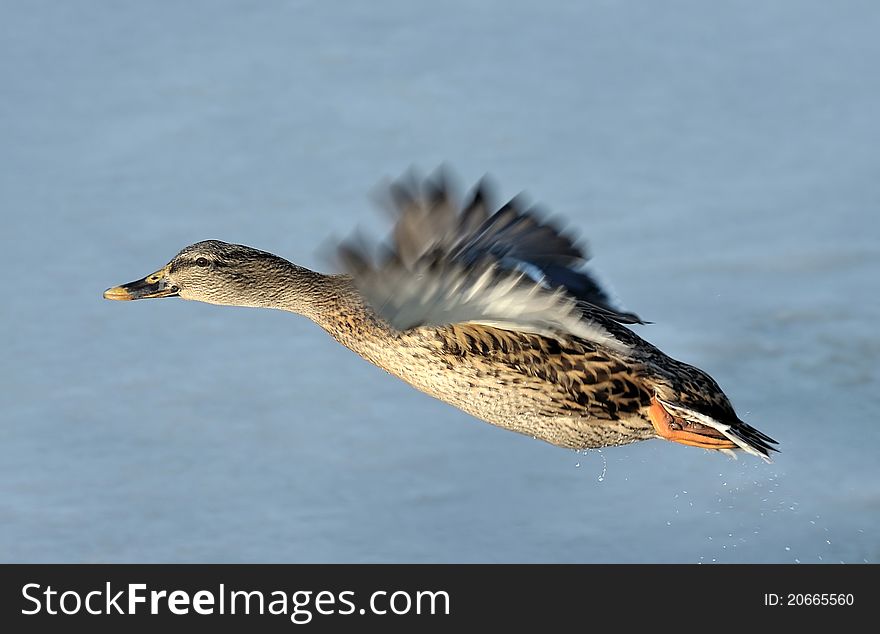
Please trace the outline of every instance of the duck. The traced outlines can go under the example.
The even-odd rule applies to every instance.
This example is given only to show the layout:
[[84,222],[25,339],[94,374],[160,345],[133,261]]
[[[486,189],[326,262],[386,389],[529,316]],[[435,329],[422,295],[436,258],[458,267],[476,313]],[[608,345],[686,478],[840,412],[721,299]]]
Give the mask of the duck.
[[110,301],[177,297],[211,304],[279,309],[307,317],[345,347],[406,383],[483,421],[564,448],[580,450],[619,446],[656,438],[730,455],[745,452],[769,462],[778,442],[740,419],[727,396],[707,372],[671,357],[635,333],[633,328],[646,323],[636,314],[621,309],[587,266],[589,255],[585,245],[521,195],[497,205],[491,184],[485,177],[463,197],[445,169],[424,179],[410,173],[381,187],[380,201],[391,212],[393,224],[389,239],[382,241],[360,235],[337,243],[333,258],[340,272],[326,274],[307,269],[272,253],[215,239],[186,246],[163,267],[141,279],[107,289],[102,296]]

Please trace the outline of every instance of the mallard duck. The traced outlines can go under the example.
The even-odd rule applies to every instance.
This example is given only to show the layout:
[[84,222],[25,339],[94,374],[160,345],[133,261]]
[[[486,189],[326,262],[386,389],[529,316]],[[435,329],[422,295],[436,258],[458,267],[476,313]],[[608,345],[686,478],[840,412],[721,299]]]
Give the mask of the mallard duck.
[[690,446],[722,451],[741,450],[767,460],[776,441],[741,420],[717,383],[704,371],[669,357],[628,328],[643,321],[635,314],[621,310],[584,266],[588,258],[584,248],[520,197],[496,206],[484,178],[460,204],[446,175],[422,180],[409,176],[387,186],[385,200],[396,216],[391,238],[384,245],[362,237],[340,243],[336,258],[345,274],[322,274],[294,264],[277,255],[241,245],[209,240],[187,246],[162,268],[139,280],[106,290],[103,297],[113,300],[177,297],[214,304],[281,309],[307,316],[343,345],[412,386],[489,423],[563,447],[579,450],[615,446],[658,437]]

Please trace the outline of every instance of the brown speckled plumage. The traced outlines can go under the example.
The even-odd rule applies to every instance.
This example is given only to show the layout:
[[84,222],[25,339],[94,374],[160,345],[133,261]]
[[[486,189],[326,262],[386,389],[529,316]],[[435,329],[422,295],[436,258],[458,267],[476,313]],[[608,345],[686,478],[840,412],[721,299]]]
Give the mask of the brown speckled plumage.
[[200,242],[183,250],[164,268],[142,280],[106,291],[105,297],[122,300],[173,295],[211,303],[277,308],[306,315],[343,345],[416,388],[492,424],[573,450],[621,445],[658,436],[657,407],[672,430],[687,429],[719,449],[737,447],[766,459],[774,441],[740,420],[718,384],[703,371],[669,357],[626,327],[640,319],[617,309],[593,278],[579,267],[588,258],[571,239],[514,200],[494,212],[484,187],[478,188],[467,204],[455,205],[447,180],[439,179],[424,187],[411,181],[392,186],[391,205],[399,215],[392,244],[376,254],[373,244],[342,245],[339,257],[350,275],[325,275],[304,269],[270,253],[217,241]]
[[646,411],[655,392],[669,400],[698,407],[702,412],[729,420],[735,416],[732,406],[714,381],[701,370],[672,359],[628,330],[628,340],[634,343],[634,355],[624,356],[588,341],[574,338],[565,340],[471,324],[418,328],[403,332],[392,330],[362,301],[346,276],[327,277],[327,283],[335,289],[324,296],[328,303],[314,320],[340,343],[419,390],[448,403],[486,422],[554,444],[573,449],[598,448],[625,444],[657,437]]

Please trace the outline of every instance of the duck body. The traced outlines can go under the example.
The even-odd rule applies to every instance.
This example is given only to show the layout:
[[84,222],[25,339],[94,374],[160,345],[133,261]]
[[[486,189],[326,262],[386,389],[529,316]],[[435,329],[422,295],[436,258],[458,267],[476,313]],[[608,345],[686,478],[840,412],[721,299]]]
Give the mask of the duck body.
[[650,405],[650,395],[634,372],[613,356],[597,350],[588,342],[573,340],[562,343],[550,338],[487,327],[457,325],[437,328],[422,328],[401,337],[401,345],[389,354],[381,346],[365,354],[360,341],[350,347],[381,367],[418,389],[491,424],[566,448],[579,449],[615,446],[656,437],[653,426],[643,413]]
[[[671,358],[627,328],[605,318],[604,324],[630,345],[630,354],[576,337],[563,339],[472,324],[459,324],[397,331],[380,318],[359,294],[350,276],[327,276],[323,307],[309,317],[342,345],[416,389],[453,406],[485,422],[562,447],[579,450],[623,445],[660,436],[651,418],[655,394],[672,403],[688,403],[712,414],[720,420],[732,420],[751,430],[737,418],[732,405],[714,380],[701,370]],[[738,446],[707,426],[702,432],[711,434],[701,446],[708,449],[732,449]]]
[[627,327],[641,321],[636,315],[616,309],[594,279],[577,266],[587,258],[568,237],[513,201],[491,214],[484,187],[478,188],[467,205],[454,206],[447,182],[441,179],[423,187],[412,182],[391,186],[391,205],[398,215],[391,246],[379,249],[362,242],[341,244],[338,258],[347,275],[325,275],[297,266],[280,257],[248,247],[210,240],[187,247],[162,269],[141,280],[105,291],[108,300],[176,296],[210,303],[277,308],[308,316],[341,344],[419,390],[494,425],[566,448],[579,449],[615,446],[658,437],[688,445],[724,451],[742,450],[768,460],[774,441],[739,419],[724,392],[707,373],[668,356]]

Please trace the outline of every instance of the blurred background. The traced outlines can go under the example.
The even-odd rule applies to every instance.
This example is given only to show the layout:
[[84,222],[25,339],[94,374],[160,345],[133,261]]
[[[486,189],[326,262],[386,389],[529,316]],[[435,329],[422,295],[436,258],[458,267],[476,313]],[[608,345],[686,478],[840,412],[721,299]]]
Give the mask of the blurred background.
[[[512,2],[88,2],[37,1],[0,3],[0,170],[4,354],[0,358],[0,560],[12,562],[872,562],[880,560],[878,426],[880,127],[880,4],[856,1]],[[216,307],[178,300],[119,303],[102,300],[103,289],[153,272],[191,241],[212,238],[247,244],[326,271],[321,249],[359,226],[377,233],[386,228],[368,200],[377,183],[414,165],[428,171],[446,161],[468,185],[488,171],[506,197],[523,191],[580,232],[594,253],[593,266],[626,306],[654,323],[638,332],[671,355],[704,368],[720,382],[744,419],[780,441],[782,452],[771,466],[745,455],[735,460],[660,440],[579,454],[494,428],[415,391],[342,348],[306,319],[279,312]]]

